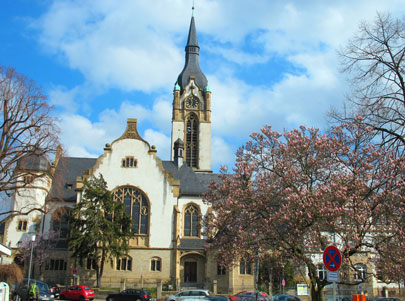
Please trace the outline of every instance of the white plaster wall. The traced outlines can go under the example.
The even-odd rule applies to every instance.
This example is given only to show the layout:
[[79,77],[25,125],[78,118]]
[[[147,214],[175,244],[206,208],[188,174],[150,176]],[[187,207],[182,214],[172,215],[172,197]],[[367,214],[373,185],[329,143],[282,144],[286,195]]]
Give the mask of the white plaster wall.
[[172,132],[171,151],[171,161],[175,160],[174,159],[174,153],[173,151],[174,143],[179,137],[184,143],[184,122],[177,121],[173,121],[172,124]]
[[[102,174],[108,185],[108,189],[113,190],[120,186],[127,185],[134,186],[142,190],[146,195],[150,202],[150,248],[168,248],[171,246],[172,234],[172,221],[173,205],[177,203],[177,198],[172,195],[172,188],[169,182],[165,177],[158,165],[157,161],[152,154],[148,154],[149,147],[145,142],[134,139],[124,139],[116,141],[112,145],[112,151],[99,158],[102,162],[94,171],[95,176]],[[127,156],[133,156],[137,161],[137,168],[121,168],[121,160]]]
[[199,136],[200,134],[199,153],[199,169],[204,170],[211,170],[211,123],[200,123],[200,131]]
[[[13,197],[12,209],[16,210],[20,210],[23,212],[27,212],[33,208],[43,208],[45,203],[45,199],[49,191],[50,182],[48,177],[42,177],[40,178],[36,178],[30,186],[36,188],[23,188],[18,190]],[[35,230],[35,224],[33,223],[33,219],[43,214],[38,211],[33,211],[27,215],[21,215],[13,217],[9,223],[8,222],[6,237],[7,241],[5,243],[7,247],[14,248],[18,247],[18,242],[25,240],[29,240]],[[27,231],[18,231],[18,224],[19,220],[27,220]]]

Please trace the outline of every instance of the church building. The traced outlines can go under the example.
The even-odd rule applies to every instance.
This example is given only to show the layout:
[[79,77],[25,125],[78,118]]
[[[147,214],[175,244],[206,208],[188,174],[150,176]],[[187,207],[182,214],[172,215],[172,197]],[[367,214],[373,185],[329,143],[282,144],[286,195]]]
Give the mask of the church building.
[[45,214],[34,211],[26,216],[18,216],[7,221],[2,243],[13,250],[14,257],[18,256],[22,242],[30,240],[33,235],[45,236],[53,230],[57,235],[57,248],[49,250],[49,255],[44,265],[40,267],[34,259],[34,278],[69,286],[75,281],[93,286],[97,283],[92,258],[86,258],[81,265],[71,257],[68,249],[69,235],[69,224],[65,216],[82,198],[83,180],[92,176],[103,176],[115,201],[124,203],[127,213],[132,217],[134,237],[130,242],[130,249],[126,257],[108,259],[100,284],[104,287],[121,287],[123,282],[128,287],[155,287],[158,281],[177,289],[192,287],[215,289],[218,293],[229,294],[254,288],[254,267],[244,264],[237,264],[231,269],[224,269],[204,247],[205,241],[202,219],[213,213],[210,207],[202,201],[202,194],[207,191],[210,181],[218,181],[218,176],[211,171],[211,91],[206,77],[200,68],[198,42],[194,17],[192,16],[185,51],[185,64],[175,83],[173,94],[171,139],[171,157],[169,161],[161,160],[157,155],[157,150],[140,136],[137,129],[137,119],[128,119],[126,129],[120,137],[105,146],[102,154],[97,158],[82,158],[62,156],[60,152],[52,164],[40,157],[20,162],[19,169],[37,173],[40,177],[26,180],[27,186],[13,195],[13,206],[18,209],[24,206],[42,206],[50,210]]

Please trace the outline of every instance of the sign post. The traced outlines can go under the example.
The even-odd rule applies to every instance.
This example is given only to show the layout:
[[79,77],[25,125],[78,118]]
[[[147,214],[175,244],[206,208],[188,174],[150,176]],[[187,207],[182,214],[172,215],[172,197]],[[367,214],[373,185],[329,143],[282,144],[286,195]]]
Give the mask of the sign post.
[[328,281],[331,281],[333,284],[333,301],[336,301],[336,283],[338,280],[338,275],[337,271],[339,270],[342,261],[340,251],[334,246],[329,246],[324,250],[323,257],[323,262],[325,266],[328,270]]
[[74,285],[78,284],[77,283],[77,268],[73,268],[73,269],[72,273],[73,271]]

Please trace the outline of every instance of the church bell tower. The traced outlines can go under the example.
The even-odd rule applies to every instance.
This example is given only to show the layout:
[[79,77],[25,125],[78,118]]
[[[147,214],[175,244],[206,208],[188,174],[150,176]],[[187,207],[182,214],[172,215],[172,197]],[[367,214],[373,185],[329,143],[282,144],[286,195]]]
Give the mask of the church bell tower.
[[171,148],[171,160],[174,160],[174,143],[179,139],[184,142],[184,163],[198,172],[211,172],[211,92],[209,88],[207,79],[200,69],[199,62],[199,49],[196,32],[194,16],[192,16],[189,31],[187,43],[185,50],[185,65],[182,71],[179,75],[175,84],[174,91],[172,123]]

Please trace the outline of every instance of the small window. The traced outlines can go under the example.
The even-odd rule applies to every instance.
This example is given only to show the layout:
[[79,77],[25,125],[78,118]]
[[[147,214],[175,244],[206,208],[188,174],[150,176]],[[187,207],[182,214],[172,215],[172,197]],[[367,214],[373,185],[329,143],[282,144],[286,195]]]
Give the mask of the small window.
[[151,271],[161,271],[161,259],[156,257],[154,258],[152,258],[151,263]]
[[122,258],[118,258],[116,262],[116,270],[127,271],[131,271],[132,269],[132,259],[129,257],[124,257]]
[[51,259],[47,261],[45,265],[45,270],[53,270],[58,271],[58,270],[62,271],[66,271],[67,267],[67,263],[65,260],[61,259]]
[[24,182],[25,184],[29,184],[33,183],[34,179],[33,175],[25,175],[24,178]]
[[93,258],[87,258],[87,262],[86,267],[87,270],[96,270],[96,260]]
[[26,220],[19,220],[18,223],[17,230],[22,232],[26,232],[27,230],[28,221]]
[[354,265],[355,270],[354,273],[354,280],[357,281],[364,281],[366,280],[366,276],[367,272],[366,265],[362,264],[358,264]]
[[122,161],[121,167],[126,168],[132,168],[137,167],[137,160],[133,157],[125,157]]
[[325,280],[327,277],[327,271],[324,265],[323,264],[319,264],[317,267],[318,276],[320,280]]
[[240,273],[241,275],[245,274],[252,275],[252,269],[251,264],[245,261],[241,261],[240,264]]
[[221,265],[217,263],[217,275],[226,275],[226,268]]

